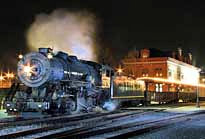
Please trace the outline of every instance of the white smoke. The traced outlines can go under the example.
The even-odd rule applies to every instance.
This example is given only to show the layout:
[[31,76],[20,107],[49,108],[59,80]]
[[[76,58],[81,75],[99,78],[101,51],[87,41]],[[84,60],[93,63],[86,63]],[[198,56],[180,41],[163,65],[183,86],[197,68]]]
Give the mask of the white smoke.
[[103,108],[109,111],[113,111],[117,109],[118,105],[119,104],[115,101],[108,101],[104,103]]
[[96,35],[97,26],[96,17],[92,14],[88,12],[84,11],[80,12],[69,12],[65,10],[61,9],[59,9],[54,11],[50,14],[40,14],[36,16],[35,20],[28,30],[27,35],[27,39],[29,47],[31,50],[35,50],[40,47],[48,47],[52,48],[56,51],[64,51],[72,55],[76,55],[78,58],[83,59],[97,61],[96,50],[97,50]]

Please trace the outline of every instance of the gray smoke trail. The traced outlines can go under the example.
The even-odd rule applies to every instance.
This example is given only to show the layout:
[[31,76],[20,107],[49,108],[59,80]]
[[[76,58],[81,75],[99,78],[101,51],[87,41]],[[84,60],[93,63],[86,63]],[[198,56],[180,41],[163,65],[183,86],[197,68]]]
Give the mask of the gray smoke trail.
[[92,14],[88,12],[84,11],[78,12],[69,12],[65,10],[61,9],[59,9],[54,11],[50,14],[41,14],[37,15],[35,20],[28,30],[27,35],[27,39],[28,45],[31,50],[34,50],[40,47],[48,47],[52,48],[56,51],[64,51],[72,55],[75,55],[82,59],[97,61],[97,56],[96,52],[97,48],[96,38],[97,34],[96,32],[97,30],[97,26],[96,17]]

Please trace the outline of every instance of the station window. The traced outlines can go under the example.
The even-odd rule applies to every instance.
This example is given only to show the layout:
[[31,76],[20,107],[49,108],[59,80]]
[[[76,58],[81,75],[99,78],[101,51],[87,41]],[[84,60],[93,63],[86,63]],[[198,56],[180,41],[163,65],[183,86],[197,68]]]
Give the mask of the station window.
[[159,92],[162,92],[162,84],[159,84]]
[[164,85],[160,84],[156,84],[155,87],[155,91],[158,92],[162,92],[163,91],[162,86]]
[[155,68],[155,74],[158,78],[158,76],[162,76],[162,68]]
[[155,91],[158,92],[159,92],[159,88],[157,83],[155,86]]
[[142,76],[145,77],[146,76],[147,78],[149,74],[149,70],[147,69],[143,69],[142,72]]
[[169,69],[168,74],[168,76],[171,77],[172,75],[172,73]]

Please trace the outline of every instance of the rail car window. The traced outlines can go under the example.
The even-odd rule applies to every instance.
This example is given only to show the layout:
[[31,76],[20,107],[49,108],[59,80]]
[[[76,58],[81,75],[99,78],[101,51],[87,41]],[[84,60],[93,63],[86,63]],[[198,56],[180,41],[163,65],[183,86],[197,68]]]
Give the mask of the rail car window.
[[118,87],[119,90],[123,92],[124,91],[140,91],[144,89],[144,84],[143,84],[140,82],[135,80],[127,79],[122,79],[118,78],[114,80],[114,84]]
[[116,77],[114,80],[114,84],[113,97],[133,97],[144,96],[144,93],[145,85],[143,81],[139,81],[132,79],[130,79],[124,76],[119,76],[121,77]]
[[168,72],[168,76],[171,77],[172,77],[172,71],[170,69]]

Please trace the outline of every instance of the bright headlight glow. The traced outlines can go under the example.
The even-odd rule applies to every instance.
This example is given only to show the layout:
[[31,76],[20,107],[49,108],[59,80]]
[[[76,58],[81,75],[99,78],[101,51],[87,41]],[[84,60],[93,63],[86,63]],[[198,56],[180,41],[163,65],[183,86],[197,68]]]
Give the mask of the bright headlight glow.
[[30,66],[24,66],[24,72],[27,73],[31,73],[32,69]]
[[31,76],[33,72],[34,74],[35,72],[33,70],[34,67],[32,66],[29,65],[31,64],[26,64],[28,65],[23,65],[23,73],[27,75],[25,76]]

